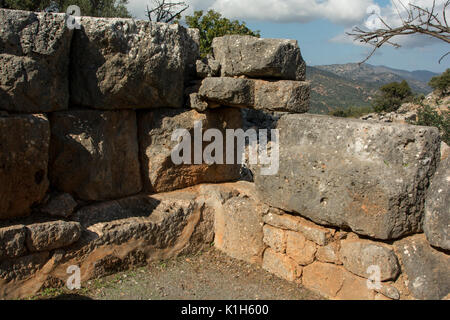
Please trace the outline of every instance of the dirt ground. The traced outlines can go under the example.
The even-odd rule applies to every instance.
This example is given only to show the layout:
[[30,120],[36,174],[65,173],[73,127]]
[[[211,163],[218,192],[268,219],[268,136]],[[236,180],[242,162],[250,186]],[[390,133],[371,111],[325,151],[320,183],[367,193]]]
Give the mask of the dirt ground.
[[230,258],[215,250],[211,249],[198,255],[185,257],[179,257],[165,262],[155,262],[147,266],[90,281],[83,284],[81,289],[72,291],[65,289],[47,289],[30,299],[52,299],[63,300],[84,299],[107,300],[246,300],[311,300],[322,299],[321,297],[297,284],[283,280],[265,271],[260,267]]

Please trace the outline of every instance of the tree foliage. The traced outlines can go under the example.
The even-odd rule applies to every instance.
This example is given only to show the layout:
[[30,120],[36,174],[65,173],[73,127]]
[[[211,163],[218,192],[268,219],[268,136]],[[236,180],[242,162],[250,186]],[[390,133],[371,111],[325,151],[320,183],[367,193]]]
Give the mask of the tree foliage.
[[404,80],[401,82],[394,82],[384,85],[378,90],[380,91],[379,95],[375,97],[374,104],[374,109],[376,113],[385,112],[392,112],[397,110],[401,105],[403,103],[412,101],[414,99],[414,95],[408,83]]
[[435,90],[439,91],[442,95],[445,95],[450,93],[450,69],[447,69],[443,74],[434,77],[430,80],[429,85],[431,87]]
[[429,106],[425,106],[420,108],[417,116],[419,120],[413,124],[424,126],[432,126],[438,128],[441,134],[441,138],[446,144],[450,144],[450,111],[442,111],[442,113],[439,113],[435,110]]
[[86,16],[103,17],[131,17],[131,16],[126,7],[128,0],[52,0],[0,0],[0,7],[10,9],[33,11],[43,11],[52,4],[56,4],[59,12],[65,12],[70,5],[76,5],[80,7],[82,15]]
[[213,10],[209,10],[205,15],[203,11],[195,11],[193,15],[185,17],[186,23],[190,28],[196,28],[200,30],[200,52],[203,57],[212,52],[212,40],[216,37],[220,37],[226,35],[236,34],[241,35],[249,35],[257,37],[260,37],[260,32],[251,30],[247,27],[245,22],[240,22],[237,20],[232,21],[221,16],[221,14]]

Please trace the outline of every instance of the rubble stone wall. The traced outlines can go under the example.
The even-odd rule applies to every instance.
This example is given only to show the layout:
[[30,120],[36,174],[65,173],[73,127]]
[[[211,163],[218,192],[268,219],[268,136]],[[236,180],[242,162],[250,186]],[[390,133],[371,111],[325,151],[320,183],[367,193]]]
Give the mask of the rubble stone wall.
[[[199,31],[179,26],[130,20],[81,17],[81,30],[68,30],[64,15],[0,9],[0,298],[24,297],[49,287],[63,286],[68,277],[67,268],[74,265],[80,268],[82,282],[156,260],[199,251],[212,245],[234,258],[257,264],[280,277],[303,285],[332,299],[441,299],[450,297],[449,235],[449,159],[440,153],[440,139],[437,129],[308,115],[310,88],[298,43],[292,40],[260,39],[247,36],[227,36],[213,40],[213,55],[199,59]],[[195,136],[199,123],[204,133],[209,128],[224,135],[229,129],[277,129],[279,133],[279,169],[275,175],[262,175],[259,166],[221,163],[174,164],[170,156],[178,142],[172,140],[172,133],[179,128]],[[209,145],[203,141],[199,146],[201,154]],[[381,281],[375,289],[369,279]]]

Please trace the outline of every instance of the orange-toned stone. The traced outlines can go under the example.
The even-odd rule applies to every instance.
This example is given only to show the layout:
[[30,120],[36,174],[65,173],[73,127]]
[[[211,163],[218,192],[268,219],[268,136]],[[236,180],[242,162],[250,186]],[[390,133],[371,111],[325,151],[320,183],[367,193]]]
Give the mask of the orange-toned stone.
[[263,269],[269,272],[274,274],[279,277],[285,279],[289,281],[293,281],[297,279],[301,276],[302,272],[302,268],[298,266],[294,260],[283,254],[279,253],[269,247],[264,253],[263,264]]
[[299,264],[303,266],[310,264],[314,261],[316,250],[316,245],[311,241],[307,240],[303,234],[296,232],[291,231],[287,231],[287,240],[286,251],[287,255],[293,259]]

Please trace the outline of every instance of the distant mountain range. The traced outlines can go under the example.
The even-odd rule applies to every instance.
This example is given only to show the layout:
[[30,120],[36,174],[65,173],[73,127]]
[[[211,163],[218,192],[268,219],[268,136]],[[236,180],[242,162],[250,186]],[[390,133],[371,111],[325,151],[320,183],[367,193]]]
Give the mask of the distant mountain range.
[[427,94],[432,91],[428,84],[429,80],[438,74],[428,71],[419,70],[410,72],[411,71],[400,70],[382,66],[375,66],[368,64],[361,64],[350,63],[348,64],[342,64],[307,67],[307,80],[312,81],[311,113],[327,113],[338,108],[369,106],[373,97],[381,86],[390,82],[406,80],[409,84],[414,92]]

